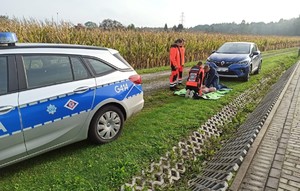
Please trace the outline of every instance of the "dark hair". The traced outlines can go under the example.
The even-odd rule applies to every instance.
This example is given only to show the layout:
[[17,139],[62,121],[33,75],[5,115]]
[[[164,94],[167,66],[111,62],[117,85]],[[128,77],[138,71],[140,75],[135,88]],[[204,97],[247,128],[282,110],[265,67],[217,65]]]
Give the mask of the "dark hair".
[[178,39],[174,42],[177,43],[182,43],[184,41],[182,39]]
[[202,61],[200,61],[196,64],[200,66],[203,65]]

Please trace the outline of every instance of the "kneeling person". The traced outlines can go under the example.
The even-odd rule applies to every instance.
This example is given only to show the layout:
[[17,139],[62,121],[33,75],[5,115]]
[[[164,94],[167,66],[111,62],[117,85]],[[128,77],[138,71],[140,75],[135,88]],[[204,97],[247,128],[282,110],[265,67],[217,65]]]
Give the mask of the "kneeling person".
[[212,86],[213,87],[217,89],[218,91],[221,87],[219,83],[219,76],[215,68],[213,67],[208,66],[210,65],[206,65],[205,64],[204,69],[206,75],[205,82],[205,86],[209,88]]
[[200,60],[197,64],[190,69],[188,78],[186,84],[186,93],[185,97],[196,98],[197,98],[200,96],[202,96],[202,87],[204,79],[205,74],[204,71],[204,65]]

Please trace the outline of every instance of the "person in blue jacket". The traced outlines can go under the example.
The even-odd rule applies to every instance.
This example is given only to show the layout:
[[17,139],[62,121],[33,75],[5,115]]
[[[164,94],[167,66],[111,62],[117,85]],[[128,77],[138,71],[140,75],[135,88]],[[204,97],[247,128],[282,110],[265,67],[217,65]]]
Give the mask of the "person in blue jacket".
[[206,65],[205,64],[204,69],[206,75],[205,80],[206,78],[205,82],[205,86],[209,88],[210,86],[211,88],[211,86],[216,88],[217,90],[221,88],[220,84],[219,83],[219,76],[216,70],[216,68],[212,67],[208,66],[210,65]]

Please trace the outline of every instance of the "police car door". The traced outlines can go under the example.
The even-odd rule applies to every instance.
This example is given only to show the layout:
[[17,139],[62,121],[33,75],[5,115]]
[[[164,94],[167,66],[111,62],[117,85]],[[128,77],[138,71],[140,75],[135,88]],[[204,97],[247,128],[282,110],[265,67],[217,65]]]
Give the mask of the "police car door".
[[0,166],[4,165],[9,162],[13,162],[13,161],[26,155],[26,150],[20,121],[18,109],[18,98],[17,85],[16,64],[14,56],[0,56]]
[[86,138],[83,127],[85,125],[87,117],[92,106],[94,95],[95,79],[91,77],[87,69],[84,65],[79,57],[60,55],[25,55],[17,57],[18,62],[24,67],[26,78],[26,90],[21,92],[19,100],[20,108],[24,130],[25,143],[29,154],[30,154],[53,147],[84,139]]

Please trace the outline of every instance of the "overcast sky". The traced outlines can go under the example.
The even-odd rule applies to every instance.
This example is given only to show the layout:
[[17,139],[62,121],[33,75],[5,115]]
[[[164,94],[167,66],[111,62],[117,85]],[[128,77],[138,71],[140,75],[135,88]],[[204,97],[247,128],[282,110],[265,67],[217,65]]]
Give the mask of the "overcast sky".
[[183,23],[184,27],[192,27],[201,24],[208,24],[230,22],[241,23],[242,19],[248,22],[278,22],[281,18],[286,19],[296,18],[300,15],[299,0],[275,0],[271,1],[263,0],[1,0],[0,15],[6,15],[11,18],[15,17],[20,19],[24,18],[28,19],[32,18],[43,21],[46,19],[55,21],[60,20],[71,22],[74,24],[90,21],[94,22],[98,24],[102,21],[107,18],[121,22],[125,26],[132,24],[138,27],[163,27],[167,22],[168,28],[181,23],[183,12]]

